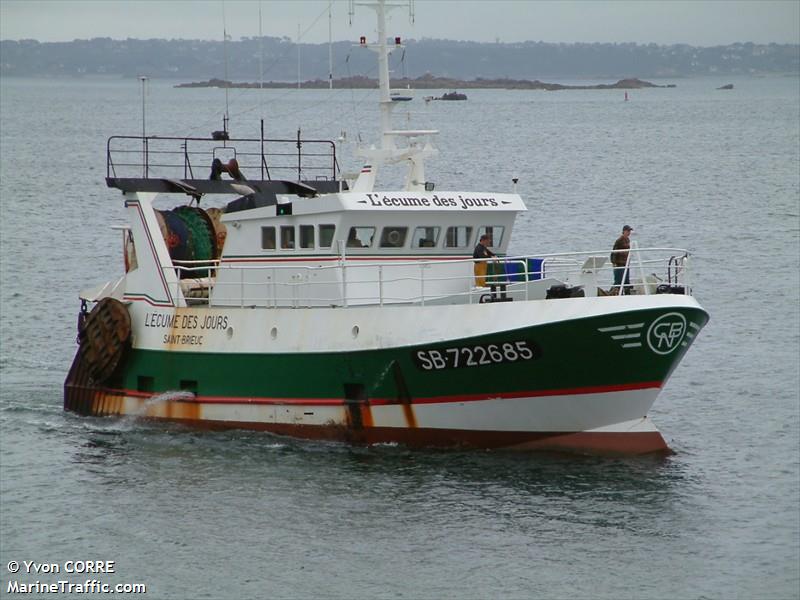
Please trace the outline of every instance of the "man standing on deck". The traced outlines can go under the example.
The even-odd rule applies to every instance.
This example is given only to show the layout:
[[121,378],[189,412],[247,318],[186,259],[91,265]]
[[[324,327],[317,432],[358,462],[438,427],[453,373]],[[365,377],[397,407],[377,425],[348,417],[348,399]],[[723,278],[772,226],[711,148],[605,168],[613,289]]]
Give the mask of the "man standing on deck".
[[481,287],[485,287],[486,283],[487,265],[486,259],[492,258],[496,256],[489,248],[491,244],[491,240],[488,234],[482,234],[480,238],[479,242],[476,246],[473,253],[473,259],[479,259],[475,261],[474,271],[476,282],[476,286]]
[[614,288],[612,288],[612,294],[617,294],[619,291],[619,286],[623,285],[623,277],[624,281],[623,293],[630,294],[630,284],[628,260],[630,245],[630,235],[633,230],[630,225],[624,225],[621,236],[614,243],[611,255],[611,261],[614,266]]

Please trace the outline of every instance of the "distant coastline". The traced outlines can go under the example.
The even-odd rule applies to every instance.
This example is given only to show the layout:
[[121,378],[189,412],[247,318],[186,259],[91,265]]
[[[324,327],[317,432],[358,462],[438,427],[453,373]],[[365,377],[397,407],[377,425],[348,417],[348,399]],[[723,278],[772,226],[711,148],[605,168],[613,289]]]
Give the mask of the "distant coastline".
[[[675,81],[684,77],[800,74],[800,45],[737,43],[713,47],[624,43],[547,43],[543,42],[487,43],[433,39],[406,39],[402,53],[393,53],[389,67],[396,77],[423,78],[431,74],[461,82],[472,82],[469,87],[483,87],[483,78],[493,81],[490,85],[521,89],[537,89],[535,81],[611,82],[628,77],[660,81]],[[35,40],[0,40],[0,75],[35,77],[114,75],[186,82],[206,80],[213,77],[236,81],[253,81],[260,73],[273,82],[321,81],[308,87],[326,87],[331,69],[330,58],[333,54],[333,73],[336,78],[375,77],[372,52],[353,47],[353,41],[338,41],[331,44],[297,44],[289,38],[264,37],[228,41],[171,39],[125,39],[97,38],[67,42],[39,42]],[[538,89],[563,89],[544,83]],[[448,87],[445,80],[430,85]]]
[[[407,78],[392,80],[392,89],[509,89],[553,91],[568,90],[640,89],[647,88],[675,88],[676,84],[659,85],[636,78],[626,78],[610,84],[580,85],[569,85],[532,80],[501,78],[493,79],[478,78],[471,80],[455,79],[426,75],[415,79]],[[176,88],[256,88],[279,89],[298,87],[296,82],[234,82],[215,78],[205,81],[176,84]],[[372,89],[378,86],[377,80],[360,76],[335,79],[333,87],[339,89]],[[300,87],[304,89],[324,89],[330,87],[327,80],[315,79],[301,82]]]

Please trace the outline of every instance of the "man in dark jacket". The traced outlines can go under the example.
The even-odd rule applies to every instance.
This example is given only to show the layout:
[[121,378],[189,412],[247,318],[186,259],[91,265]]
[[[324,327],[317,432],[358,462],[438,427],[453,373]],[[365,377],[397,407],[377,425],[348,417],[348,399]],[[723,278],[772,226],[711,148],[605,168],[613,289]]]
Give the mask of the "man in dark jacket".
[[486,286],[487,263],[484,259],[492,258],[496,256],[489,248],[491,240],[488,234],[482,234],[475,248],[473,254],[473,258],[477,260],[474,267],[474,271],[476,282],[476,286],[481,287]]
[[614,285],[613,292],[618,293],[620,286],[624,284],[623,293],[630,294],[630,268],[628,265],[628,261],[630,246],[630,235],[633,230],[630,225],[625,225],[622,231],[622,235],[615,241],[611,255],[611,261],[614,266]]

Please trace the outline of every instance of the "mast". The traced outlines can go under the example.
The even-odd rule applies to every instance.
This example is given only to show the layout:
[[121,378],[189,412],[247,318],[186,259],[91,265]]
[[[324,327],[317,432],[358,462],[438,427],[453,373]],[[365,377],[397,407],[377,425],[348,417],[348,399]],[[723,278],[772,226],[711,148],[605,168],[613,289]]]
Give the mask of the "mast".
[[332,36],[332,0],[329,0],[328,12],[329,28],[329,89],[333,89],[333,59]]
[[[378,39],[377,43],[367,44],[366,37],[362,36],[360,45],[378,53],[380,128],[380,147],[359,148],[356,153],[367,160],[352,189],[360,192],[373,190],[379,167],[386,164],[408,163],[409,170],[406,179],[405,190],[425,190],[428,184],[425,179],[424,166],[424,159],[439,153],[431,144],[430,137],[439,132],[435,130],[395,130],[392,126],[392,110],[396,107],[390,98],[389,59],[390,50],[387,43],[386,28],[386,11],[395,8],[408,6],[413,16],[413,2],[402,4],[387,4],[385,0],[379,0],[374,3],[355,3],[361,6],[366,6],[376,10]],[[405,146],[397,148],[396,138],[404,138],[406,142]],[[402,48],[399,36],[395,40],[395,47]]]

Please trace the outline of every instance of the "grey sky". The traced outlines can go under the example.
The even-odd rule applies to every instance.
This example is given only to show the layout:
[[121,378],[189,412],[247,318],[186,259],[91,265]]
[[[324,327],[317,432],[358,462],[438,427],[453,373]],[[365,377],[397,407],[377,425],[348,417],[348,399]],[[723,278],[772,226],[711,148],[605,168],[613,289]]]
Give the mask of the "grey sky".
[[[416,24],[410,25],[407,11],[393,10],[388,34],[417,39],[428,37],[482,41],[627,42],[667,44],[680,43],[705,46],[751,41],[757,43],[800,43],[800,0],[588,0],[577,1],[491,0],[415,0]],[[43,41],[65,41],[96,37],[141,38],[223,39],[223,11],[228,33],[234,39],[258,35],[260,5],[263,35],[297,37],[299,24],[304,42],[318,43],[328,41],[327,0],[182,0],[93,0],[0,0],[0,39],[36,39]],[[362,34],[373,38],[374,16],[369,9],[357,6],[352,28],[349,24],[347,0],[333,0],[333,40],[356,39]]]

